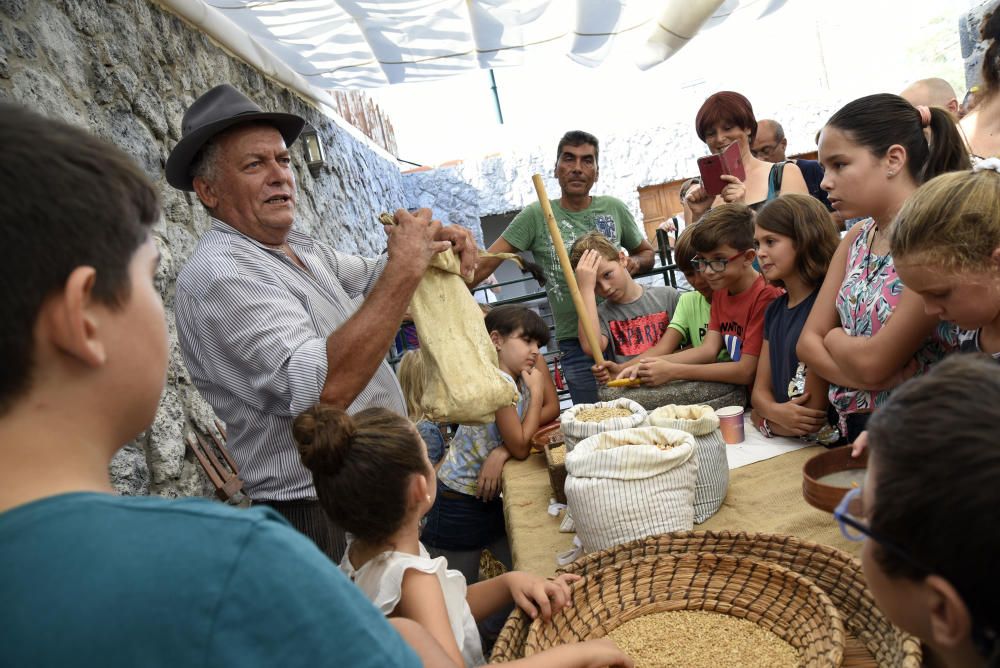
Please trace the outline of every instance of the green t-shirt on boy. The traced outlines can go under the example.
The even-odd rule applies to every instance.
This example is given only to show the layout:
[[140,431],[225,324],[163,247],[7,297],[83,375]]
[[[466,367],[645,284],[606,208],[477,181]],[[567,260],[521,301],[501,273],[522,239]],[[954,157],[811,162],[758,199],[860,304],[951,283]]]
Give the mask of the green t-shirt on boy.
[[[517,249],[533,252],[535,261],[542,267],[547,279],[546,290],[556,326],[556,340],[578,338],[578,318],[539,203],[535,202],[522,209],[501,236]],[[628,249],[636,249],[644,239],[632,215],[623,202],[611,196],[593,196],[590,207],[580,212],[567,212],[559,206],[559,200],[549,200],[567,252],[576,239],[591,231],[598,230],[616,245]]]
[[[668,326],[682,334],[683,338],[681,345],[695,347],[701,344],[703,339],[707,334],[710,319],[711,305],[700,292],[692,291],[681,294],[672,318]],[[727,350],[723,347],[718,356],[717,361],[722,362],[730,361]]]

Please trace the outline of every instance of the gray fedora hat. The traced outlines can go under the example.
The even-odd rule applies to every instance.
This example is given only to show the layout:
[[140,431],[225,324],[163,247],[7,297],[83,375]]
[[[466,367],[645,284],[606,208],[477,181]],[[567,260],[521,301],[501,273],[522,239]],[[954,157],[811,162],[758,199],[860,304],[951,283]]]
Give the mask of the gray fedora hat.
[[205,144],[216,135],[234,125],[252,121],[259,121],[271,124],[280,132],[287,146],[291,146],[299,135],[305,123],[305,119],[292,114],[263,112],[257,105],[231,85],[222,84],[208,91],[195,100],[185,113],[182,120],[182,138],[172,150],[166,162],[166,177],[169,184],[180,190],[193,191],[191,164]]

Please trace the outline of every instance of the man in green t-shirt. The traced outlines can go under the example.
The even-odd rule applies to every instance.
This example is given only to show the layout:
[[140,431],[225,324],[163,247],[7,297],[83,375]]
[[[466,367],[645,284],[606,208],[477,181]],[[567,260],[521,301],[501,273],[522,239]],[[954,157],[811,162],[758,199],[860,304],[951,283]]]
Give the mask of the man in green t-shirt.
[[[598,179],[598,140],[591,134],[580,131],[570,131],[563,136],[558,145],[554,173],[559,182],[561,192],[558,200],[549,200],[567,252],[577,238],[593,230],[599,230],[615,244],[629,251],[628,270],[632,274],[652,269],[655,251],[639,230],[633,217],[623,202],[610,196],[591,196],[589,192]],[[530,250],[544,270],[547,280],[546,289],[556,326],[555,337],[562,355],[562,367],[574,404],[597,402],[597,386],[591,370],[594,361],[582,351],[577,334],[578,322],[577,315],[539,204],[535,202],[524,208],[488,250],[495,253],[525,251]],[[482,259],[477,267],[474,286],[493,273],[500,261],[492,259]]]

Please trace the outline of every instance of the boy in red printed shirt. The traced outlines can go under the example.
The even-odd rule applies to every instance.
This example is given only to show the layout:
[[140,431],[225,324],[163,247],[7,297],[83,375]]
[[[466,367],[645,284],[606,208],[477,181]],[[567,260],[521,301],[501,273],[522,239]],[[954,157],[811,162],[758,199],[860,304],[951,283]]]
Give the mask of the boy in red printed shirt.
[[[580,316],[579,333],[581,345],[587,355],[594,356],[583,332],[583,322],[587,321],[599,336],[602,352],[609,362],[621,364],[645,352],[655,345],[666,333],[679,299],[677,290],[668,286],[645,287],[634,280],[627,270],[627,256],[617,248],[600,232],[591,232],[578,239],[571,248],[570,259],[587,312]],[[602,369],[603,375],[598,375],[598,381],[607,381],[608,372]],[[605,301],[598,306],[596,296],[602,296]]]
[[[713,290],[709,331],[700,346],[665,356],[642,359],[639,364],[626,370],[623,375],[640,378],[644,384],[657,385],[676,380],[711,381],[750,386],[755,378],[757,362],[763,343],[764,312],[770,302],[782,294],[781,289],[770,285],[754,268],[753,211],[743,204],[729,204],[712,209],[692,228],[692,245],[698,255],[692,262]],[[717,355],[724,348],[732,361],[716,362]]]

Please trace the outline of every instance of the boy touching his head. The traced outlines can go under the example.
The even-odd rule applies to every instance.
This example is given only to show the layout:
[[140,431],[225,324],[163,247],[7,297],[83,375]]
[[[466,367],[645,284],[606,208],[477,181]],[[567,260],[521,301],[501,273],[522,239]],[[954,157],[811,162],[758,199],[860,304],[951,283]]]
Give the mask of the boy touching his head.
[[[645,352],[662,340],[665,335],[679,338],[680,334],[668,328],[679,299],[677,290],[668,286],[645,287],[634,280],[627,269],[627,255],[620,251],[600,232],[590,232],[577,240],[571,248],[570,259],[587,312],[585,316],[581,316],[578,332],[582,348],[587,355],[594,357],[583,331],[583,322],[587,320],[594,332],[599,332],[600,344],[607,363],[613,368]],[[608,369],[602,368],[603,374],[594,371],[598,381],[605,382],[608,378]],[[606,300],[598,306],[596,299],[598,295]]]
[[[692,246],[697,255],[691,262],[712,291],[711,314],[707,333],[699,346],[661,357],[643,356],[635,367],[622,372],[623,377],[639,377],[645,384],[657,385],[676,380],[712,381],[748,386],[752,384],[763,340],[764,310],[782,291],[771,285],[752,267],[755,256],[753,211],[743,204],[727,204],[710,210],[697,224],[690,226]],[[718,362],[720,351],[727,351],[730,361]]]
[[[116,496],[108,468],[115,451],[149,427],[165,383],[168,356],[167,331],[162,302],[154,281],[160,256],[150,228],[161,219],[156,187],[122,150],[66,123],[49,120],[15,105],[0,104],[0,140],[5,158],[0,164],[0,226],[11,251],[0,265],[0,361],[0,593],[0,644],[10,665],[192,666],[211,665],[419,665],[419,660],[378,612],[320,551],[271,509],[240,510],[206,500]],[[423,630],[403,623],[399,629],[416,643],[427,637]]]

